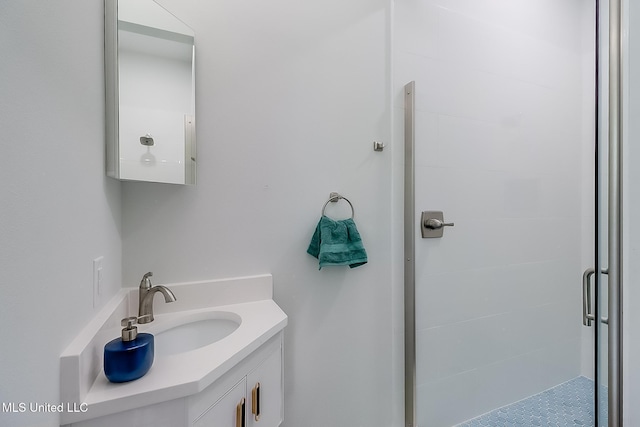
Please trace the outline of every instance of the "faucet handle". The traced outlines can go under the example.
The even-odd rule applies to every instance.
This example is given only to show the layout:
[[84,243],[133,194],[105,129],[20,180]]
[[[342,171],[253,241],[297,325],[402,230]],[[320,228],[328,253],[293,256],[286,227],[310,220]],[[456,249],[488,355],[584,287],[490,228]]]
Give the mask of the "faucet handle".
[[147,289],[151,288],[151,282],[149,278],[149,277],[153,276],[153,273],[151,272],[147,272],[143,277],[140,283],[140,288]]

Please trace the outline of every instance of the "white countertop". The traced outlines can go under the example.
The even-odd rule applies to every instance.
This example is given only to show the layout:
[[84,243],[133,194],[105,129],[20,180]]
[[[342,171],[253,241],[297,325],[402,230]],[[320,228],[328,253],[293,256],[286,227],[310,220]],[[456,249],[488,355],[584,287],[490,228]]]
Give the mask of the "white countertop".
[[[272,279],[270,275],[261,275],[234,279],[167,285],[176,295],[176,303],[166,304],[160,296],[155,302],[155,322],[138,326],[139,332],[159,332],[192,317],[196,317],[208,312],[221,311],[233,313],[242,319],[239,327],[223,339],[195,350],[166,356],[156,355],[153,365],[145,376],[132,382],[115,384],[107,380],[102,369],[102,347],[110,340],[119,336],[120,322],[124,311],[136,316],[137,306],[137,288],[127,290],[116,296],[66,350],[61,357],[61,399],[64,404],[87,404],[88,412],[61,412],[61,424],[67,424],[192,395],[201,391],[283,329],[287,323],[287,316],[272,299]],[[211,305],[215,300],[221,304]]]

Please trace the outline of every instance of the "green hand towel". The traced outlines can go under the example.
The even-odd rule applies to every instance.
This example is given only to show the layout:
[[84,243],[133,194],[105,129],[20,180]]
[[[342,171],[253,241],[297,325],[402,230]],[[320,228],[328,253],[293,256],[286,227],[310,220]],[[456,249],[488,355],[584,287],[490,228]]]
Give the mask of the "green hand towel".
[[334,220],[323,215],[320,220],[313,235],[307,251],[311,255],[319,260],[319,269],[328,265],[347,265],[351,268],[357,267],[364,264],[368,261],[366,252],[363,246],[360,235],[352,218],[341,220]]

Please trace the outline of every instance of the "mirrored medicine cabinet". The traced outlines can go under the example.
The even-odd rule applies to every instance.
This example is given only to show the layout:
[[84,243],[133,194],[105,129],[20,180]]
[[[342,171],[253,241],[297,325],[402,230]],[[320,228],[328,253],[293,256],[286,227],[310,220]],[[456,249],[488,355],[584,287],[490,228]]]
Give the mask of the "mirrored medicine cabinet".
[[195,87],[194,55],[195,49],[193,30],[153,0],[105,0],[106,167],[108,176],[122,180],[142,181],[181,184],[195,184],[196,178]]

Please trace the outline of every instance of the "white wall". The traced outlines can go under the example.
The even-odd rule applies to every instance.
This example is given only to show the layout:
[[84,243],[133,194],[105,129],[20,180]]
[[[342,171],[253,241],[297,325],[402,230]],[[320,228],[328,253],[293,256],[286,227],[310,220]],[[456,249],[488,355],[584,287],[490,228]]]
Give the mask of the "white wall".
[[[389,5],[387,1],[326,2],[304,3],[284,0],[263,4],[241,1],[207,3],[167,1],[163,3],[185,13],[198,36],[198,96],[199,186],[183,187],[138,183],[120,183],[104,177],[103,4],[92,2],[40,2],[4,1],[0,7],[0,50],[3,60],[0,90],[2,142],[1,264],[3,291],[1,315],[3,344],[0,372],[0,401],[58,403],[58,356],[94,312],[92,305],[92,258],[105,256],[104,301],[120,286],[122,249],[123,286],[136,285],[142,273],[153,269],[157,283],[273,272],[276,300],[291,317],[286,333],[286,426],[394,425],[391,402],[401,402],[401,395],[392,396],[391,343],[390,155],[372,151],[373,140],[390,141]],[[336,268],[317,269],[317,261],[304,252],[329,191],[339,191],[354,203],[357,223],[369,254],[369,264],[356,269]],[[57,425],[57,413],[1,415],[2,426]]]
[[[119,183],[105,177],[104,159],[103,7],[101,3],[76,0],[49,2],[8,0],[0,2],[0,157],[0,344],[0,402],[59,404],[59,355],[94,313],[92,291],[92,259],[104,255],[104,281],[102,300],[108,299],[120,287],[121,267],[121,208]],[[57,426],[58,413],[40,413],[10,414],[0,412],[0,426]]]
[[592,99],[591,91],[583,97],[582,64],[585,53],[582,38],[585,1],[492,2],[404,0],[395,2],[394,84],[396,129],[402,129],[402,86],[413,79],[416,83],[416,216],[423,210],[444,210],[446,220],[455,222],[455,227],[445,231],[444,239],[424,240],[416,235],[416,262],[418,417],[419,425],[448,426],[543,390],[581,374],[581,322],[580,303],[582,207],[583,144],[594,144],[583,124],[583,105]]
[[[196,33],[198,168],[197,187],[180,187],[128,182],[123,184],[123,227],[124,286],[136,285],[145,271],[153,271],[156,283],[214,278],[273,272],[276,301],[290,317],[285,334],[285,427],[392,426],[392,403],[402,396],[392,396],[391,359],[392,332],[391,317],[390,179],[391,159],[389,151],[373,152],[373,140],[390,141],[389,6],[386,0],[304,2],[277,0],[266,3],[243,0],[209,2],[164,0],[160,3],[183,16]],[[317,260],[305,253],[323,205],[332,191],[340,192],[354,204],[356,221],[369,255],[369,264],[352,270],[343,267],[318,269]]]

